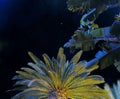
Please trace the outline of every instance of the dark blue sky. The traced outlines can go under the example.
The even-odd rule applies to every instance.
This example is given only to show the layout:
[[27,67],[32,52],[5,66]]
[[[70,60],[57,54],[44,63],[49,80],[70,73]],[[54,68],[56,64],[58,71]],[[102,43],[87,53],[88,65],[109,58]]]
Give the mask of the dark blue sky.
[[79,26],[79,16],[68,11],[67,12],[66,4],[65,0],[50,0],[52,1],[46,0],[0,0],[0,74],[1,78],[0,89],[0,98],[9,99],[14,94],[10,93],[6,93],[5,91],[12,88],[13,82],[11,79],[15,74],[15,71],[20,69],[20,67],[25,66],[27,66],[27,62],[31,60],[27,54],[28,51],[31,51],[37,55],[41,58],[42,54],[47,52],[49,56],[56,56],[59,47],[63,45],[70,37],[71,36],[73,31]]
[[[0,0],[0,74],[1,78],[0,89],[0,98],[9,99],[11,98],[9,97],[15,93],[8,93],[10,94],[5,93],[5,90],[11,89],[13,84],[11,80],[17,69],[18,71],[20,67],[26,66],[27,62],[31,61],[27,54],[28,51],[31,51],[39,57],[41,58],[41,57],[43,53],[47,53],[50,57],[55,56],[56,58],[57,52],[59,47],[63,46],[66,41],[68,41],[68,40],[73,33],[79,26],[79,21],[81,17],[81,14],[77,12],[77,13],[68,12],[66,4],[66,0]],[[108,26],[112,24],[114,18],[113,17],[115,14],[119,12],[119,8],[114,8],[116,9],[111,9],[100,16],[96,22],[102,27],[103,26]],[[110,68],[115,69],[115,68],[110,67],[105,75],[107,77],[110,73],[116,75],[118,74],[113,71],[109,72]],[[89,54],[90,53],[85,53],[83,59],[90,59]],[[69,54],[69,49],[65,52]],[[109,77],[107,81],[112,81]],[[91,53],[91,57],[95,56]],[[107,71],[103,71],[103,75],[105,72]],[[101,73],[100,71],[96,73]]]

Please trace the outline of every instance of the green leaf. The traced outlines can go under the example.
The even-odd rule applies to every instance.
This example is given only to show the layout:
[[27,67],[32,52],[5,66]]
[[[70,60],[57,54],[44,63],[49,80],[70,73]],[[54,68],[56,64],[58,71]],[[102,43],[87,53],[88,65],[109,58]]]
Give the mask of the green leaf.
[[82,55],[82,52],[84,51],[80,51],[76,53],[73,57],[70,62],[73,62],[75,66],[77,64],[79,60]]
[[60,62],[61,59],[64,54],[64,49],[61,47],[60,46],[57,57],[58,62]]
[[28,54],[36,64],[38,62],[40,61],[38,57],[35,56],[32,52],[28,52]]
[[52,68],[52,62],[48,55],[46,54],[44,54],[42,55],[46,64],[46,67],[50,70],[52,70],[53,66]]

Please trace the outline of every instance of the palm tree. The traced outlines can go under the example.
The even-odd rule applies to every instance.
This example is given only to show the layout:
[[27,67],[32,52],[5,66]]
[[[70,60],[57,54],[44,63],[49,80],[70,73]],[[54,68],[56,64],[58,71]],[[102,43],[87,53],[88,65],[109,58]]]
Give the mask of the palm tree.
[[62,48],[60,48],[57,56],[57,59],[54,58],[50,59],[47,54],[43,54],[43,56],[44,62],[38,59],[34,54],[30,52],[28,53],[34,62],[35,63],[30,62],[27,64],[31,67],[22,67],[20,71],[16,71],[17,75],[13,77],[13,80],[17,80],[18,81],[14,84],[17,85],[19,85],[19,87],[14,87],[16,88],[12,90],[19,90],[22,92],[20,92],[11,98],[12,99],[109,99],[107,91],[103,89],[96,85],[99,84],[104,83],[104,78],[98,75],[90,75],[91,72],[99,67],[96,63],[87,67],[86,66],[87,61],[79,61],[80,58],[82,54],[82,51],[79,51],[70,61],[66,60],[66,56],[64,53],[64,49]]

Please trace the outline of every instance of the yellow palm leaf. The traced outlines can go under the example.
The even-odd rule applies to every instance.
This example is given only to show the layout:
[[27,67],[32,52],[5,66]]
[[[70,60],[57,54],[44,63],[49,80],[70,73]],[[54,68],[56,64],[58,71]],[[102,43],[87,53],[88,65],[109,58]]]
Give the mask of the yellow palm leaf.
[[44,62],[43,62],[36,57],[33,53],[29,52],[30,57],[32,58],[35,63],[28,62],[30,63],[27,64],[31,67],[29,68],[21,68],[21,71],[17,71],[16,74],[20,75],[13,78],[19,80],[18,81],[16,85],[22,85],[27,87],[22,88],[22,92],[19,93],[12,98],[13,99],[27,99],[27,97],[34,97],[38,99],[43,99],[41,98],[50,99],[69,99],[67,98],[74,99],[109,99],[107,96],[107,91],[97,86],[97,84],[99,84],[104,83],[104,79],[101,76],[97,75],[90,75],[90,73],[94,70],[98,68],[98,67],[97,63],[93,64],[89,64],[89,67],[86,67],[87,63],[86,61],[79,61],[80,56],[81,58],[82,52],[83,51],[79,51],[70,61],[66,61],[66,57],[62,48],[60,48],[58,54],[57,59],[54,58],[54,56],[51,60],[47,54],[43,54],[43,56]]

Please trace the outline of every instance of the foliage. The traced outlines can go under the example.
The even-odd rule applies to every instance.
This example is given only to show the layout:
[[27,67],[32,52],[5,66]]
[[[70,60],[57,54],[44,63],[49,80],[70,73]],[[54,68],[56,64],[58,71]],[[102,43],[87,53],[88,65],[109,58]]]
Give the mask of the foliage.
[[[60,48],[58,52],[57,59],[54,58],[54,56],[51,60],[47,54],[43,54],[44,63],[43,61],[42,61],[32,53],[30,52],[28,53],[34,62],[34,63],[30,62],[27,64],[31,67],[22,67],[20,71],[16,71],[17,75],[13,77],[13,80],[17,80],[15,84],[16,87],[12,90],[15,91],[20,91],[19,93],[12,97],[12,99],[119,99],[120,93],[120,82],[119,80],[117,85],[114,84],[112,90],[107,83],[105,86],[105,90],[99,87],[98,84],[104,83],[104,78],[98,75],[90,75],[91,72],[99,67],[97,64],[99,60],[100,68],[102,69],[113,64],[114,64],[118,71],[120,71],[120,35],[119,31],[120,27],[120,14],[115,17],[116,19],[112,26],[99,28],[100,27],[96,24],[94,22],[101,13],[111,7],[115,7],[119,5],[120,1],[118,0],[68,0],[67,3],[68,9],[73,12],[78,11],[87,12],[82,17],[80,21],[80,26],[74,33],[70,40],[66,43],[65,43],[64,47],[68,47],[73,51],[77,49],[79,49],[85,51],[89,51],[94,49],[96,45],[99,41],[104,41],[98,46],[103,50],[98,52],[95,56],[96,57],[88,62],[84,61],[79,61],[82,54],[82,51],[80,51],[74,55],[72,59],[70,61],[66,60],[66,56],[64,53],[64,49]],[[109,95],[107,94],[110,93]]]
[[110,97],[110,99],[119,99],[120,97],[120,79],[119,81],[118,79],[117,84],[113,84],[113,86],[111,87],[107,84],[106,83],[105,88],[108,92]]
[[114,65],[119,72],[120,72],[120,44],[119,47],[112,50],[107,54],[100,59],[99,61],[100,65],[99,63],[101,69],[103,69],[107,67],[112,65],[113,63]]
[[21,92],[11,98],[14,99],[30,99],[32,98],[30,97],[35,97],[31,99],[83,99],[83,98],[86,99],[109,99],[108,97],[108,93],[103,89],[97,86],[97,84],[105,83],[104,82],[104,78],[98,75],[90,75],[90,73],[94,70],[98,68],[98,65],[95,63],[86,67],[87,62],[83,61],[79,61],[80,56],[81,58],[82,52],[83,51],[79,51],[70,61],[66,60],[66,56],[65,56],[63,48],[60,48],[57,57],[57,59],[54,58],[50,59],[47,54],[43,54],[43,56],[44,62],[38,59],[33,53],[29,52],[29,54],[32,59],[35,63],[30,62],[27,64],[31,67],[22,67],[20,71],[16,71],[17,74],[19,74],[12,78],[17,81],[15,85],[22,85],[19,87],[12,90],[19,90],[23,91]]
[[[95,0],[97,1],[91,0],[68,0],[67,5],[68,3],[68,9],[72,11],[83,10],[88,10],[88,12],[84,14],[83,15],[80,21],[80,27],[76,30],[71,38],[68,42],[64,44],[64,47],[69,47],[71,52],[73,52],[77,49],[79,49],[85,51],[89,51],[94,49],[96,45],[102,50],[107,52],[107,54],[103,55],[99,55],[103,57],[95,57],[96,62],[97,61],[99,60],[100,68],[103,69],[113,64],[114,64],[118,71],[120,71],[120,14],[115,16],[115,20],[116,19],[111,26],[106,27],[102,27],[100,28],[94,23],[97,18],[101,12],[105,11],[105,9],[110,7],[115,7],[119,5],[120,3],[120,1],[118,0]],[[119,2],[118,3],[118,4],[115,3]],[[101,54],[103,54],[102,52]]]
[[[118,37],[119,37],[120,40],[120,21],[116,20],[112,25],[110,29],[110,33],[115,36]],[[119,16],[119,18],[120,18],[120,17]]]
[[67,3],[68,10],[75,12],[76,11],[83,11],[83,13],[86,9],[88,11],[94,8],[98,9],[96,11],[96,13],[100,13],[99,14],[106,10],[110,7],[114,6],[118,6],[119,5],[115,5],[119,3],[119,0],[68,0]]
[[74,34],[68,42],[64,44],[64,47],[69,47],[71,50],[71,52],[75,50],[76,49],[81,49],[85,51],[93,50],[95,45],[95,43],[91,35],[87,34],[86,31],[82,30],[76,30],[74,33]]

